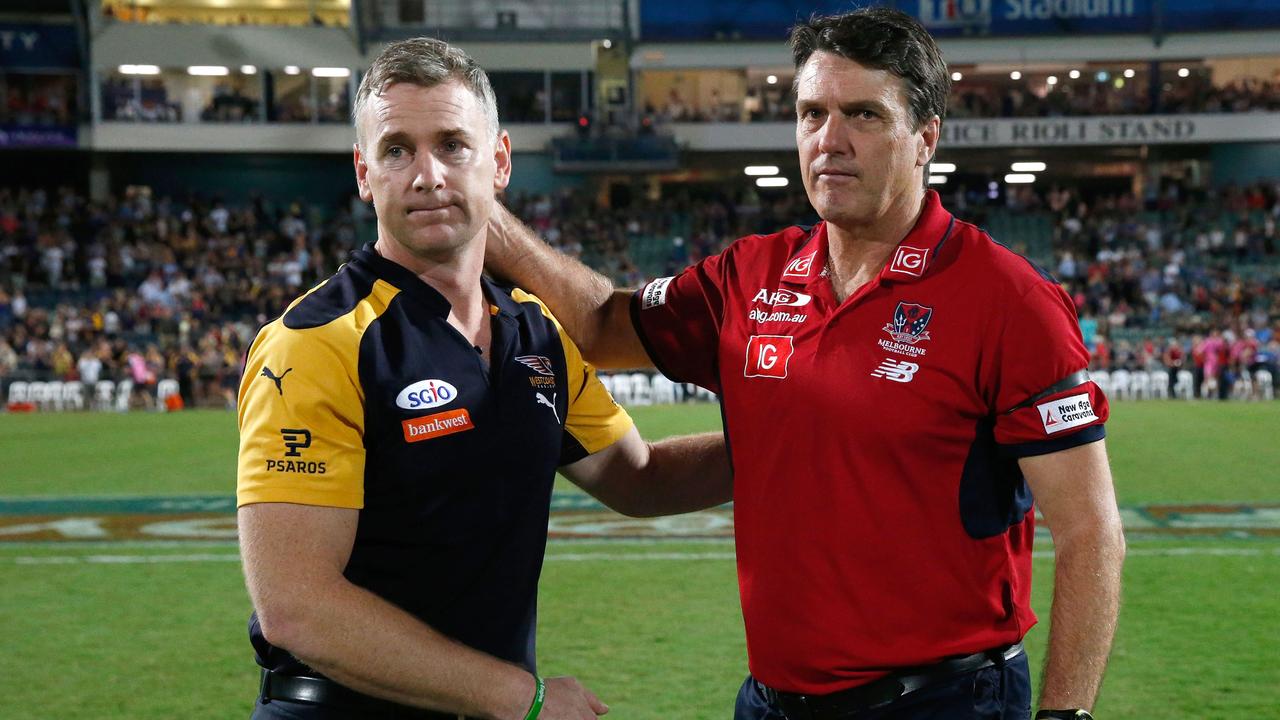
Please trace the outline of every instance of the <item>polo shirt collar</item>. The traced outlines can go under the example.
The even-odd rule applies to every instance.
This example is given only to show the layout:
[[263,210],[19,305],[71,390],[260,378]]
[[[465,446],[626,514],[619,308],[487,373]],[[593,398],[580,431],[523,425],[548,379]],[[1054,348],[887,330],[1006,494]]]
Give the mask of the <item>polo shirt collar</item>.
[[[903,283],[916,281],[928,274],[954,227],[954,217],[942,207],[938,193],[931,189],[926,191],[923,209],[915,225],[899,244],[879,276],[879,280]],[[782,283],[803,287],[824,274],[828,258],[827,222],[823,221],[814,226],[807,241],[788,260],[781,277]]]

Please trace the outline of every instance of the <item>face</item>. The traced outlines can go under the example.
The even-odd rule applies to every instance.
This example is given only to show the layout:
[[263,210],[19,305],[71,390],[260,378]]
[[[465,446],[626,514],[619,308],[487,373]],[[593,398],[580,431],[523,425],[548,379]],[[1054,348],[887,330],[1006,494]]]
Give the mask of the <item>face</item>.
[[903,80],[887,71],[870,69],[833,53],[815,52],[801,69],[796,81],[797,109],[796,137],[804,185],[811,203],[823,219],[838,226],[870,224],[889,213],[895,202],[917,197],[923,185],[923,167],[930,161],[936,148],[940,121],[935,117],[915,131]]
[[510,142],[505,132],[495,139],[477,97],[460,82],[451,81],[429,88],[401,82],[388,86],[381,95],[371,95],[357,120],[360,140],[355,147],[354,160],[360,197],[375,206],[379,229],[379,244],[391,243],[399,247],[389,248],[433,263],[446,260],[482,236],[497,192],[507,186],[510,174]]

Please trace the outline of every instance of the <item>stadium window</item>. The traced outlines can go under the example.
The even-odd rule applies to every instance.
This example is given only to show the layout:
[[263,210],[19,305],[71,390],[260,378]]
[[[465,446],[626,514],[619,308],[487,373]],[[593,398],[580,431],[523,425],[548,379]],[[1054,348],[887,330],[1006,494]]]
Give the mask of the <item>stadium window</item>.
[[425,23],[425,4],[424,0],[399,0],[397,14],[399,21],[402,25],[421,25]]
[[574,72],[554,72],[550,73],[551,97],[550,109],[552,122],[573,121],[580,112],[587,109],[583,92],[584,83],[581,70]]
[[[545,122],[546,109],[546,81],[544,72],[510,72],[498,71],[489,74],[497,102],[500,120],[505,123],[514,123]],[[579,111],[575,108],[573,112],[574,117]]]

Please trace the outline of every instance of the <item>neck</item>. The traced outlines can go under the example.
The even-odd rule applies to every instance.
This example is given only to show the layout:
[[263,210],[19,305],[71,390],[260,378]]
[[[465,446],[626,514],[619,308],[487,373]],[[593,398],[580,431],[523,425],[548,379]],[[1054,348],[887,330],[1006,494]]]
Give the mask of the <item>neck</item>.
[[923,210],[925,190],[917,189],[894,198],[886,210],[868,223],[827,223],[829,270],[837,297],[842,300],[878,274],[896,247],[915,225]]
[[418,278],[444,296],[451,306],[448,322],[476,345],[487,345],[489,310],[480,280],[483,268],[485,237],[477,238],[456,250],[433,255],[421,255],[411,252],[402,244],[381,235],[373,248],[383,257],[412,271]]

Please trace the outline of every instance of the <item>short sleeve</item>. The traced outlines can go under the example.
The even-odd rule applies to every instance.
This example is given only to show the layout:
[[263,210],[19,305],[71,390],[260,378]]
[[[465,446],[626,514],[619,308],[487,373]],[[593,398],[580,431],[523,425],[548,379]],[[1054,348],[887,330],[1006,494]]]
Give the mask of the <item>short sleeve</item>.
[[718,361],[718,348],[724,310],[724,291],[723,270],[727,252],[703,260],[674,277],[655,279],[639,290],[632,298],[631,313],[636,332],[654,364],[667,377],[678,382],[692,382],[716,393],[720,392]]
[[1089,353],[1083,342],[1073,304],[1061,288],[1047,281],[1035,283],[1029,290],[1002,309],[1001,328],[994,350],[993,404],[996,415],[995,438],[1005,456],[1021,457],[1046,454],[1102,439],[1105,435],[1104,424],[1109,414],[1108,400],[1098,386],[1088,378]]
[[584,361],[579,350],[560,328],[561,341],[564,347],[566,364],[568,371],[569,403],[565,424],[566,436],[560,460],[561,465],[569,464],[612,445],[631,429],[633,421],[623,408],[619,406],[598,378],[595,368]]
[[281,502],[358,509],[362,507],[365,462],[363,396],[357,373],[359,337],[327,326],[300,330],[288,329],[278,320],[262,328],[248,353],[239,393],[238,420],[240,435],[237,486],[237,506],[263,502]]

